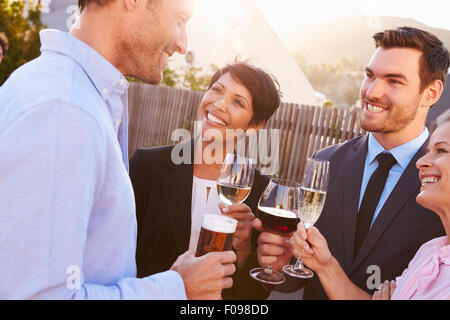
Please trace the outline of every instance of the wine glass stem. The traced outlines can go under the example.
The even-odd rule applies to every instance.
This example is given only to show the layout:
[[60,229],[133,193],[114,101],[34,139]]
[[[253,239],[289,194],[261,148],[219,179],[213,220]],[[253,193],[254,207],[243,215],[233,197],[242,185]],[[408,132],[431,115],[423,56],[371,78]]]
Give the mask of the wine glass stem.
[[267,274],[271,275],[273,274],[271,265],[269,265],[264,269],[264,273]]
[[302,259],[298,258],[296,262],[293,269],[296,270],[302,270],[303,268],[303,263]]
[[[303,268],[303,262],[301,258],[298,258],[293,268],[295,270],[302,270]],[[306,231],[309,227],[310,226],[305,226]]]

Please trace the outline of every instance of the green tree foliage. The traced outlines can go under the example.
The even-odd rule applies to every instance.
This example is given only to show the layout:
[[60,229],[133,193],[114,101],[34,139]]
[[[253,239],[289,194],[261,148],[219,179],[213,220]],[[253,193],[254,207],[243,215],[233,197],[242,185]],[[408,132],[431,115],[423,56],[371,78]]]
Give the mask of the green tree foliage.
[[184,74],[182,75],[183,83],[183,87],[196,91],[206,91],[209,83],[210,77],[201,74],[202,69],[203,68],[190,66],[186,68]]
[[207,91],[212,76],[218,69],[218,67],[214,65],[209,66],[210,71],[206,75],[202,67],[197,67],[190,65],[182,67],[174,68],[167,67],[163,72],[163,77],[162,84],[171,87],[175,87],[197,91]]
[[[162,71],[163,77],[160,85],[197,91],[207,91],[211,77],[218,68],[213,65],[210,66],[211,72],[206,75],[201,67],[187,66],[183,67],[173,68],[169,65]],[[139,80],[134,78],[128,77],[128,80],[131,82],[144,83]]]
[[306,59],[302,56],[297,54],[294,57],[315,90],[324,93],[330,101],[338,106],[348,107],[354,105],[359,98],[359,89],[363,79],[362,67],[355,60],[351,60],[345,57],[340,59],[336,65],[330,65],[325,63],[319,64],[308,64]]
[[41,21],[41,12],[39,7],[30,2],[30,7],[27,18],[24,15],[24,1],[20,0],[0,0],[0,32],[4,32],[8,39],[9,43],[9,49],[0,66],[0,85],[3,84],[13,71],[25,63],[39,56],[40,52],[40,41],[39,34],[40,30],[46,27]]

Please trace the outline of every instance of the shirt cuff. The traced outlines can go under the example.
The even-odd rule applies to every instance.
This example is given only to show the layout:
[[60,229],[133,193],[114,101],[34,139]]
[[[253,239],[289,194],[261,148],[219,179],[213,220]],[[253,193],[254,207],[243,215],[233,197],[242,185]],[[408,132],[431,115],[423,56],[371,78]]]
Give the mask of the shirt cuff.
[[172,270],[152,275],[151,277],[157,281],[160,284],[162,300],[187,300],[186,292],[185,289],[184,282],[181,276],[178,272]]

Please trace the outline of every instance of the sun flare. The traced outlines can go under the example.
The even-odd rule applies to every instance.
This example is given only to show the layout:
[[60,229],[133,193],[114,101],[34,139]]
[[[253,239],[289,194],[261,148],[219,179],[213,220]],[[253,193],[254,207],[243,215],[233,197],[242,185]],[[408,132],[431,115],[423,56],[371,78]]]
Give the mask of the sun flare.
[[194,15],[200,17],[204,20],[208,20],[212,21],[216,24],[220,23],[224,23],[228,24],[239,16],[242,11],[242,5],[240,5],[241,1],[235,0],[229,0],[225,1],[221,0],[197,0]]

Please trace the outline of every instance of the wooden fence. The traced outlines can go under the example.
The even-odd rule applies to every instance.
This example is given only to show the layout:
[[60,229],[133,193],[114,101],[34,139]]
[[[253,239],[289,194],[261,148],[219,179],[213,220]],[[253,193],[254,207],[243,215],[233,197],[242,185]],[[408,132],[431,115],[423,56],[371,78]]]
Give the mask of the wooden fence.
[[[278,168],[277,172],[263,172],[286,178],[301,181],[305,159],[316,151],[330,145],[346,141],[364,133],[359,124],[359,112],[336,108],[327,108],[287,103],[283,103],[262,129],[278,129],[280,140],[278,145],[279,161],[274,166]],[[171,141],[171,134],[176,129],[183,128],[188,130],[192,135],[197,109],[204,93],[180,89],[131,83],[129,93],[129,111],[130,115],[129,128],[129,155],[137,148],[174,144],[178,141]],[[270,146],[271,138],[269,133],[268,138],[268,145]],[[269,154],[273,155],[276,150],[269,150]],[[262,163],[268,159],[257,159]]]

